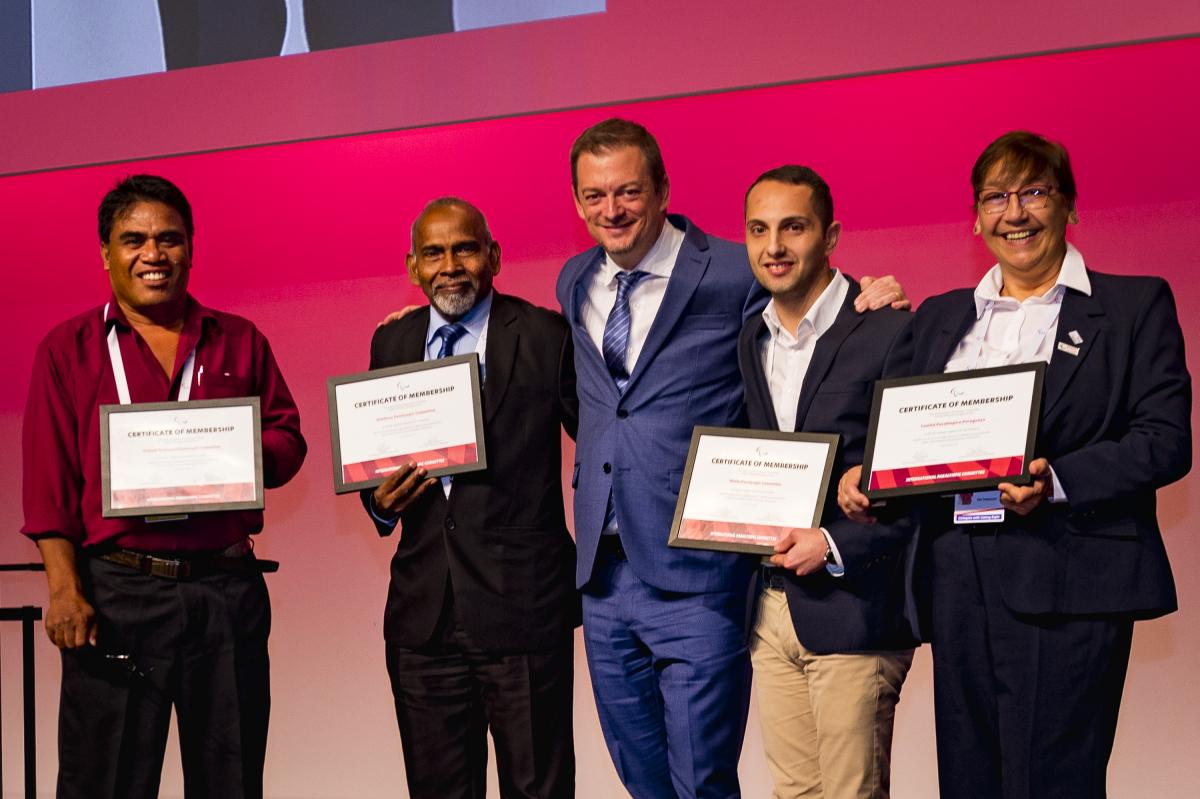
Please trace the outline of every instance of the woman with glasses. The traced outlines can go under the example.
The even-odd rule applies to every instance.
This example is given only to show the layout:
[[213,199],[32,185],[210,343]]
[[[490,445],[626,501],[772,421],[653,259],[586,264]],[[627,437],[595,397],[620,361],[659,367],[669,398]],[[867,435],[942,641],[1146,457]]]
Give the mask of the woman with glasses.
[[[1156,515],[1156,489],[1181,478],[1191,467],[1190,383],[1172,291],[1161,278],[1121,276],[1091,270],[1105,265],[1103,253],[1084,255],[1066,240],[1067,225],[1077,223],[1075,182],[1064,146],[1031,133],[1015,130],[987,145],[971,172],[975,209],[974,230],[997,260],[976,287],[952,291],[925,301],[913,318],[913,375],[1047,361],[1031,485],[1001,484],[995,504],[1005,512],[999,523],[955,525],[952,497],[920,502],[919,588],[928,593],[922,630],[932,644],[939,774],[942,797],[1043,797],[1093,799],[1106,796],[1105,780],[1129,656],[1134,620],[1160,616],[1176,610],[1176,594]],[[842,478],[838,501],[851,516],[868,513],[868,501],[858,490],[859,469]]]

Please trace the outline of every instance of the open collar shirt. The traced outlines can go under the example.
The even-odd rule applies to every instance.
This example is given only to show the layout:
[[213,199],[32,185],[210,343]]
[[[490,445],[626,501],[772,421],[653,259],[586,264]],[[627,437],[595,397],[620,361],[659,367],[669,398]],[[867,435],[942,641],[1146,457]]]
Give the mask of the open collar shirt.
[[219,551],[262,529],[261,510],[194,513],[177,520],[149,521],[144,517],[103,518],[102,513],[99,406],[120,402],[107,347],[108,330],[115,328],[132,403],[173,401],[178,398],[184,361],[195,348],[190,395],[191,400],[259,396],[261,404],[264,485],[269,488],[285,484],[299,469],[306,453],[298,411],[265,337],[245,318],[206,308],[189,296],[172,374],[167,376],[147,343],[130,325],[113,297],[109,300],[107,318],[102,305],[58,325],[41,341],[35,356],[22,433],[24,534],[32,538],[60,536],[84,547],[114,546],[146,552]]

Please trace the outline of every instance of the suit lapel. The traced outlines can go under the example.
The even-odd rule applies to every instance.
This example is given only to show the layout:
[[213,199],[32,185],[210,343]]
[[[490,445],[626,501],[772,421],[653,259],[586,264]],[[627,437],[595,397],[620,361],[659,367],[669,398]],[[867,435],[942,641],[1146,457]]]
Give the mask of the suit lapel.
[[846,297],[832,326],[817,339],[813,355],[803,381],[799,397],[795,430],[803,430],[804,422],[817,390],[823,381],[845,339],[863,322],[864,316],[856,312],[852,303],[859,292],[858,287],[843,275],[841,279],[847,280],[850,284]]
[[664,344],[682,316],[706,271],[710,260],[706,237],[689,224],[685,231],[685,237],[673,268],[663,300],[651,326],[626,389],[626,395],[630,392]]
[[958,344],[977,320],[977,315],[973,295],[969,295],[960,315],[956,317],[949,315],[943,319],[942,327],[938,331],[930,345],[928,362],[916,365],[924,373],[943,372],[946,364]]
[[774,409],[769,387],[763,367],[761,346],[767,333],[765,329],[766,324],[760,313],[751,320],[749,334],[745,340],[746,351],[742,353],[745,363],[749,364],[751,385],[746,386],[746,395],[755,397],[765,413],[770,428],[778,430],[779,424]]
[[[1097,338],[1103,334],[1103,322],[1104,310],[1100,303],[1093,297],[1068,289],[1064,297],[1058,322],[1055,346],[1046,372],[1042,413],[1042,419],[1046,418],[1063,395],[1071,379],[1091,350]],[[1069,347],[1078,348],[1077,355],[1057,348],[1060,342]],[[1073,331],[1081,340],[1077,345],[1070,336]]]
[[493,293],[493,303],[489,320],[486,349],[486,379],[483,388],[483,400],[485,421],[490,421],[500,406],[509,385],[519,341],[519,333],[514,324],[516,317],[512,307],[505,296]]
[[604,258],[604,251],[598,247],[589,252],[589,257],[580,259],[580,265],[571,279],[571,297],[568,320],[574,333],[576,358],[583,358],[590,362],[590,368],[603,377],[600,382],[608,386],[615,398],[619,393],[600,352],[594,344],[582,319],[582,308],[587,296],[589,280]]
[[430,310],[428,304],[407,316],[404,321],[408,321],[412,328],[412,333],[398,336],[398,356],[397,364],[402,364],[423,361],[425,357],[426,334],[428,330],[430,318]]

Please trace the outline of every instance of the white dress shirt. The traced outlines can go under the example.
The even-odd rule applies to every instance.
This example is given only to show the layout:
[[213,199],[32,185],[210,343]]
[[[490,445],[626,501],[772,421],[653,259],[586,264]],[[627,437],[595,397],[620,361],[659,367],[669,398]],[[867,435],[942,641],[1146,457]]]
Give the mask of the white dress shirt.
[[[773,298],[761,313],[770,335],[762,344],[762,364],[780,431],[795,432],[800,392],[814,353],[817,341],[834,323],[844,303],[849,290],[849,283],[838,270],[834,270],[833,279],[809,309],[794,331],[789,331],[781,324]],[[844,567],[835,543],[827,530],[821,529],[836,561],[825,568],[836,577],[844,574]]]
[[[676,261],[684,239],[684,233],[667,221],[653,247],[633,269],[647,272],[649,277],[641,279],[629,293],[630,317],[630,328],[625,364],[627,374],[632,374],[638,358],[662,302]],[[581,310],[581,321],[598,351],[603,352],[603,337],[604,329],[616,299],[618,272],[623,271],[606,253],[605,259],[590,277]]]
[[794,332],[782,327],[773,298],[767,305],[762,314],[770,335],[762,346],[762,362],[780,431],[795,431],[799,394],[813,355],[818,338],[832,326],[845,300],[849,287],[839,270],[834,270],[833,279],[809,309]]
[[[1001,295],[1003,278],[999,264],[994,265],[985,275],[974,291],[977,319],[955,348],[945,366],[945,373],[1040,361],[1049,362],[1053,356],[1062,302],[1068,287],[1090,297],[1091,289],[1082,254],[1070,243],[1055,284],[1041,296],[1029,297],[1022,301]],[[1067,498],[1058,479],[1051,468],[1053,488],[1051,502],[1064,502]]]

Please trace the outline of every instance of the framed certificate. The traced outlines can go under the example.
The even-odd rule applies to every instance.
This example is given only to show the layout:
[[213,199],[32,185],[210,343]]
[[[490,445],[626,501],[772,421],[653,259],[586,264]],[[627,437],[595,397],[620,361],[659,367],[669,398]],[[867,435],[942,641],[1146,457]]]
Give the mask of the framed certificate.
[[263,487],[260,398],[256,397],[100,406],[102,509],[103,517],[153,516],[263,508]]
[[335,493],[345,493],[379,485],[402,464],[412,461],[425,468],[432,477],[486,469],[486,455],[483,428],[478,354],[472,353],[333,378],[327,380]]
[[668,543],[670,546],[773,555],[773,545],[792,530],[819,526],[839,438],[832,434],[816,434],[695,426]]
[[871,499],[922,493],[953,493],[995,488],[999,483],[1027,484],[1030,480],[1029,469],[1038,428],[1045,363],[1041,362],[952,373],[876,381],[860,488]]

